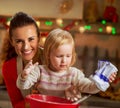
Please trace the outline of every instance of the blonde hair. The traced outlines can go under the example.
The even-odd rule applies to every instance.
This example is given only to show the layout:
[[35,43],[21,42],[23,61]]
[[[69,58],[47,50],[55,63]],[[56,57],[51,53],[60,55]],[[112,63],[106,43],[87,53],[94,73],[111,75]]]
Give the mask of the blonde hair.
[[69,43],[73,45],[72,56],[72,58],[70,66],[71,66],[75,63],[76,59],[76,55],[75,48],[74,40],[71,34],[67,31],[66,31],[58,28],[53,30],[49,33],[44,45],[44,55],[45,63],[48,67],[50,63],[49,56],[50,56],[50,52],[54,49],[57,49],[59,46],[64,44]]

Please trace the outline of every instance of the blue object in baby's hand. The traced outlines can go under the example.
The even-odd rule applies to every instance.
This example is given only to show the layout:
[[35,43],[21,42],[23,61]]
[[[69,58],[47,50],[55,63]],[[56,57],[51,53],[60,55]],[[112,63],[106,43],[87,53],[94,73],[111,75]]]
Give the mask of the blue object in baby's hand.
[[109,78],[111,74],[118,71],[118,70],[113,64],[108,61],[103,61],[99,60],[98,62],[98,66],[97,70],[96,70],[94,75],[91,75],[91,77],[96,84],[98,88],[102,91],[106,91],[109,86],[110,86],[109,82]]

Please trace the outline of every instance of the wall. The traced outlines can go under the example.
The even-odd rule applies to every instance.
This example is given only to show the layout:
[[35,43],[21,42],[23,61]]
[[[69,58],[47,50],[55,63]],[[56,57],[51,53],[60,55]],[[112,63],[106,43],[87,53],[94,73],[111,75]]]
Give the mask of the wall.
[[[62,18],[69,18],[82,19],[83,15],[83,0],[64,0],[66,1],[60,0],[1,0],[0,3],[0,14],[3,15],[10,15],[10,16],[14,14],[19,11],[22,11],[27,12],[27,13],[37,17],[37,16],[40,17],[59,18],[57,17]],[[64,11],[65,13],[65,14],[61,12]],[[59,8],[62,7],[62,9]],[[65,9],[64,7],[65,5]],[[61,10],[63,11],[60,11]]]
[[[93,34],[81,34],[79,33],[75,35],[75,38],[76,46],[85,46],[86,45],[90,47],[94,47],[97,46],[102,48],[107,49],[112,53],[112,51],[117,50],[119,50],[120,52],[120,36],[109,35],[105,34],[107,35],[103,35],[97,34],[99,35]],[[119,55],[120,57],[120,54]]]
[[[93,73],[96,69],[97,64],[98,60],[108,60],[112,62],[118,69],[118,71],[120,68],[120,46],[119,48],[120,44],[120,36],[103,35],[97,34],[90,34],[82,33],[84,34],[76,33],[75,32],[74,36],[76,47],[77,57],[77,61],[75,65],[76,66],[81,69],[83,69],[83,70],[87,77],[88,76]],[[118,76],[120,76],[120,71],[119,71],[118,72]]]

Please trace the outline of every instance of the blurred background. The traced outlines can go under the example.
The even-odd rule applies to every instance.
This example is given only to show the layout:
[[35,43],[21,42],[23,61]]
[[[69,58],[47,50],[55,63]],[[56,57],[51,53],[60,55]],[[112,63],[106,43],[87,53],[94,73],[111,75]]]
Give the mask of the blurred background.
[[[119,3],[120,5],[120,0],[19,0],[0,0],[0,47],[7,30],[9,29],[9,25],[11,18],[16,12],[21,11],[25,12],[33,16],[35,19],[41,31],[41,37],[40,44],[43,48],[44,42],[49,32],[50,31],[55,28],[61,28],[67,30],[72,33],[73,36],[75,41],[77,56],[77,61],[75,64],[76,68],[82,69],[86,76],[89,77],[96,69],[98,60],[108,60],[112,62],[113,64],[117,66],[118,70],[120,70],[120,10]],[[92,97],[85,102],[85,104],[90,105],[92,101],[93,103],[92,105],[99,107],[97,106],[113,107],[116,108],[120,105],[120,71],[118,71],[117,79],[112,83],[109,89],[105,92],[101,92]],[[9,96],[8,98],[7,93],[1,71],[0,72],[0,101],[4,108],[8,106],[10,107]],[[108,103],[108,106],[107,105],[106,103]]]

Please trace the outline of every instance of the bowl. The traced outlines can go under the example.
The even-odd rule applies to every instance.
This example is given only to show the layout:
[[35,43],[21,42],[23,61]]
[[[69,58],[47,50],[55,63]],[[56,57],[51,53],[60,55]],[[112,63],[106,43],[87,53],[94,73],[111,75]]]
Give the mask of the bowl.
[[67,99],[54,96],[45,95],[37,94],[31,94],[26,96],[26,101],[30,104],[30,108],[77,108],[81,105],[79,104],[75,104],[68,100]]

